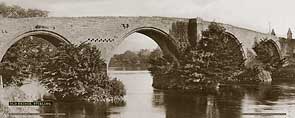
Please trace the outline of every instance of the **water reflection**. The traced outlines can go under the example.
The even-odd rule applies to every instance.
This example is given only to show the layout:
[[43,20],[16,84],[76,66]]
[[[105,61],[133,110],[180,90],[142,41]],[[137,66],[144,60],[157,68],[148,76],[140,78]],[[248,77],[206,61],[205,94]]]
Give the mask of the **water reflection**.
[[[205,94],[187,93],[179,92],[167,91],[162,93],[164,93],[163,97],[160,97],[156,94],[153,101],[157,101],[157,102],[153,104],[160,105],[164,105],[166,109],[166,118],[236,118],[240,117],[241,112],[240,109],[241,105],[241,101],[243,97],[243,94],[241,94],[241,91],[237,91],[240,89],[232,89],[224,87],[222,87],[222,89],[216,94]],[[230,91],[230,90],[234,90],[235,91]],[[162,101],[162,103],[160,102],[158,101]]]
[[[279,110],[278,107],[290,108],[291,107],[286,105],[280,106],[275,106],[280,98],[284,96],[285,90],[281,88],[280,84],[272,84],[248,85],[226,85],[222,86],[216,94],[208,94],[186,93],[168,91],[162,92],[163,97],[159,96],[160,91],[155,91],[156,94],[154,95],[153,100],[155,105],[164,105],[166,110],[166,118],[245,118],[251,116],[243,115],[243,113],[285,113],[289,110]],[[264,116],[260,116],[268,118],[272,116]],[[294,99],[294,96],[291,97],[287,99]],[[246,109],[250,107],[252,109]]]
[[[57,106],[52,107],[42,108],[43,112],[64,112],[68,115],[60,118],[152,118],[226,118],[250,118],[254,117],[271,118],[284,118],[287,116],[251,116],[243,115],[243,113],[288,113],[288,117],[295,117],[295,83],[272,83],[257,85],[222,85],[216,93],[212,94],[190,93],[184,92],[168,91],[154,90],[151,86],[152,82],[151,77],[148,73],[139,72],[141,73],[118,73],[112,74],[122,80],[127,89],[126,104],[125,106],[112,106],[103,104],[95,105],[81,102],[71,103],[58,103]],[[43,117],[47,118],[51,117]]]
[[43,118],[108,118],[107,116],[112,113],[113,114],[117,114],[114,112],[109,111],[109,106],[105,104],[91,104],[83,102],[58,102],[60,103],[56,103],[54,106],[48,107],[49,106],[43,107],[41,108],[42,112],[49,113],[66,113],[66,116],[43,116]]

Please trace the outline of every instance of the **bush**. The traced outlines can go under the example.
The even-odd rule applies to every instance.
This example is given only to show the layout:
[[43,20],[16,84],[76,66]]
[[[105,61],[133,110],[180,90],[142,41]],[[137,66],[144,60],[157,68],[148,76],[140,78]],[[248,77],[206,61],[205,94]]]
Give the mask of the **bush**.
[[[70,44],[58,47],[56,54],[49,59],[47,61],[43,68],[43,77],[39,80],[49,89],[49,93],[54,94],[57,99],[64,100],[70,100],[79,99],[94,102],[103,101],[109,99],[113,97],[121,97],[125,94],[125,90],[123,85],[120,81],[114,80],[109,79],[106,73],[106,65],[101,58],[100,51],[96,47],[89,44],[82,44],[78,45]],[[115,89],[114,87],[120,87]]]
[[174,80],[175,75],[177,75],[177,73],[175,71],[174,67],[176,67],[172,61],[171,62],[172,58],[173,57],[169,57],[165,56],[166,57],[151,57],[149,62],[152,66],[149,68],[148,69],[153,77],[153,87],[161,89],[174,88],[175,88],[175,82],[171,82],[171,80]]
[[271,72],[275,72],[276,71],[284,65],[286,61],[286,59],[280,59],[280,57],[278,53],[276,53],[277,51],[275,46],[271,43],[269,39],[262,39],[259,43],[257,42],[256,41],[253,48],[257,55],[258,56],[254,57],[262,63],[262,65],[260,65],[263,69]]
[[201,40],[198,42],[197,47],[187,47],[178,59],[180,64],[179,65],[173,64],[173,62],[166,57],[152,60],[151,63],[152,67],[149,69],[151,73],[154,78],[154,85],[159,85],[155,87],[167,88],[188,89],[203,89],[204,87],[200,85],[204,85],[208,87],[214,86],[219,82],[235,80],[233,79],[242,72],[244,68],[244,63],[243,52],[241,52],[241,44],[236,42],[236,39],[230,35],[226,32],[225,28],[214,22],[209,25],[208,30],[203,31]]
[[1,62],[0,67],[0,74],[2,75],[5,86],[9,86],[14,85],[20,86],[22,85],[24,80],[26,79],[30,79],[34,77],[38,77],[37,78],[41,76],[41,67],[45,61],[46,60],[54,53],[55,47],[47,41],[43,39],[35,37],[27,37],[23,39],[22,39],[10,47],[9,49],[4,56]]
[[274,71],[273,76],[274,80],[280,81],[281,80],[290,80],[294,81],[295,79],[294,80],[295,76],[295,65],[289,65],[285,67],[283,67],[279,69],[275,72]]

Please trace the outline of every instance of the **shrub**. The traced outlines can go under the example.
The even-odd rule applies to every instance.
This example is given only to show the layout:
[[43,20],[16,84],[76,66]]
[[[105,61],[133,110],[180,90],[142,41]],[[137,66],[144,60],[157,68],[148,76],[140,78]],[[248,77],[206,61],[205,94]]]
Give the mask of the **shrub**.
[[[106,66],[104,62],[101,58],[100,51],[96,47],[89,44],[82,44],[78,45],[71,44],[58,47],[56,54],[49,59],[43,68],[43,76],[40,80],[49,90],[50,93],[54,94],[57,99],[66,100],[80,99],[94,102],[103,101],[111,98],[112,97],[122,96],[125,95],[124,91],[125,91],[124,87],[120,81],[114,80],[110,80],[107,75],[105,70]],[[119,88],[114,88],[119,86]],[[121,90],[115,90],[119,89]]]
[[169,58],[158,58],[151,61],[152,67],[149,69],[154,78],[154,84],[158,84],[160,80],[160,84],[167,85],[167,86],[163,88],[168,88],[193,89],[195,88],[200,89],[204,88],[200,84],[206,85],[210,86],[220,82],[232,80],[243,71],[244,67],[244,62],[243,53],[241,50],[241,44],[236,42],[236,39],[230,35],[226,32],[225,28],[214,22],[212,22],[209,26],[207,30],[203,31],[201,40],[198,42],[197,47],[188,46],[178,59],[180,65],[174,65],[172,61],[168,61]]

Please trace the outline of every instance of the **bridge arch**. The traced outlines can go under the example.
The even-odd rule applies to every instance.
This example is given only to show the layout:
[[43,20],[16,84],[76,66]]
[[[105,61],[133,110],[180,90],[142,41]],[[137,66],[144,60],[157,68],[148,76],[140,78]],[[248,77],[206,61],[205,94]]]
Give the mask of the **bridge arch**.
[[266,43],[269,48],[270,46],[271,51],[273,54],[272,53],[273,56],[279,58],[277,59],[282,59],[282,54],[280,52],[280,48],[278,44],[277,46],[277,44],[274,40],[270,39],[265,42]]
[[233,39],[234,45],[238,46],[239,51],[241,55],[243,58],[244,59],[248,58],[246,57],[246,53],[242,45],[242,44],[236,36],[229,32],[224,33],[228,36],[229,36],[230,39]]
[[282,56],[280,52],[280,48],[274,40],[265,38],[259,41],[256,41],[253,48],[253,49],[255,53],[255,57],[254,62],[255,65],[259,64],[272,63],[282,59]]
[[[120,44],[129,36],[134,33],[139,33],[144,35],[150,38],[158,44],[158,45],[161,49],[164,55],[168,55],[172,57],[176,62],[177,60],[177,55],[179,54],[177,46],[177,44],[169,34],[162,30],[158,28],[152,27],[140,27],[135,29],[134,29],[125,34],[121,39],[119,43]],[[112,52],[112,53],[108,60],[107,59],[107,64],[108,66],[110,62],[110,58],[113,57],[115,48]]]
[[60,35],[57,33],[51,31],[43,30],[33,30],[31,31],[25,32],[11,39],[10,40],[9,42],[4,45],[2,50],[1,51],[0,56],[1,62],[3,58],[6,53],[10,48],[13,45],[22,39],[26,37],[33,36],[44,39],[45,40],[49,42],[55,46],[58,46],[63,43],[70,44],[70,41],[66,39],[66,38],[61,35]]

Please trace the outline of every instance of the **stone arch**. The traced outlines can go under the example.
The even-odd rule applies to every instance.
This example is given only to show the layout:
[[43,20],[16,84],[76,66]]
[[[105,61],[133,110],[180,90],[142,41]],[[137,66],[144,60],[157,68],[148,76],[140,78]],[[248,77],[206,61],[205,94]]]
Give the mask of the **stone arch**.
[[258,43],[258,41],[256,41],[253,47],[253,49],[255,53],[254,65],[264,64],[268,63],[272,63],[281,59],[282,59],[281,53],[280,53],[279,49],[280,49],[276,42],[274,40],[266,38],[263,38],[265,39],[261,39]]
[[277,44],[274,40],[270,39],[269,40],[268,39],[266,43],[271,47],[271,48],[274,53],[274,56],[279,57],[277,58],[282,59],[282,55],[281,55],[279,46]]
[[56,46],[58,46],[63,43],[69,44],[70,42],[70,41],[66,39],[66,38],[61,35],[60,35],[57,33],[51,31],[43,30],[34,30],[26,32],[25,32],[19,35],[18,35],[12,39],[7,43],[5,45],[1,51],[0,56],[1,62],[3,58],[6,53],[12,45],[16,43],[20,40],[24,38],[29,36],[33,36],[41,38],[48,41],[49,42]]
[[[177,44],[169,34],[162,30],[154,27],[140,27],[135,29],[134,29],[125,34],[121,39],[119,43],[122,43],[126,37],[127,38],[130,35],[134,33],[139,33],[151,38],[151,39],[155,41],[161,49],[164,55],[168,55],[172,57],[176,62],[179,54],[178,49],[176,44]],[[107,62],[108,66],[110,62],[110,59],[108,59]],[[115,54],[111,54],[111,56],[109,58],[110,58]]]
[[236,36],[229,32],[224,33],[232,39],[235,39],[233,40],[236,45],[238,45],[239,49],[240,52],[242,57],[244,58],[242,59],[246,59],[246,53],[243,47],[241,42],[240,42]]

